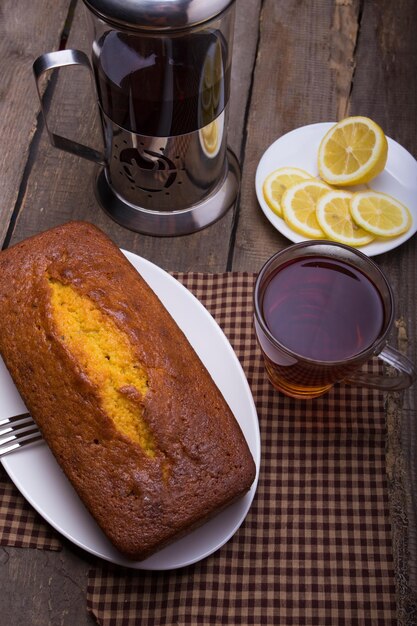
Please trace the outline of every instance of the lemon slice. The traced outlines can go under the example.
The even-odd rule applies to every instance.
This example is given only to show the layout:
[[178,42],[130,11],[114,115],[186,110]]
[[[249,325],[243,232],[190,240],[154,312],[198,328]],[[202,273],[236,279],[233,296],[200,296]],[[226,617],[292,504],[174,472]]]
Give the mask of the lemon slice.
[[350,201],[353,194],[347,191],[339,190],[331,190],[320,198],[317,203],[317,219],[322,229],[331,240],[348,245],[357,247],[365,245],[373,241],[374,236],[356,224],[352,218],[350,211]]
[[291,167],[283,167],[274,171],[268,175],[263,184],[263,193],[265,200],[270,208],[278,215],[282,218],[283,214],[281,204],[282,197],[285,191],[294,184],[307,179],[312,179],[313,177],[305,171],[299,168]]
[[309,238],[314,238],[318,239],[325,238],[325,234],[318,223],[316,215],[316,205],[320,198],[329,191],[329,187],[321,182],[314,179],[298,182],[285,191],[282,197],[281,204],[284,218],[287,224],[297,232]]
[[349,186],[368,182],[383,170],[386,163],[388,151],[388,143],[383,131],[375,122],[368,118],[357,116],[346,118],[338,123],[329,130],[321,141],[318,152],[318,166],[320,175],[323,180],[332,185],[338,185]]
[[405,232],[410,228],[412,221],[411,215],[407,207],[394,198],[384,193],[370,190],[354,193],[350,203],[350,209],[353,219],[361,226],[372,234],[383,237],[394,237]]

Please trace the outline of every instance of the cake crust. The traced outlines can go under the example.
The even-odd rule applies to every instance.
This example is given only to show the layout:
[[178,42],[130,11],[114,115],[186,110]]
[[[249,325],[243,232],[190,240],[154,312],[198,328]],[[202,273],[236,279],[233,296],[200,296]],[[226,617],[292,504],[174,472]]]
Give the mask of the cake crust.
[[[81,222],[71,222],[25,240],[0,254],[0,352],[22,397],[58,462],[88,509],[115,547],[128,558],[141,560],[208,519],[247,491],[255,478],[255,465],[237,421],[205,368],[182,332],[151,289],[110,239],[94,226]],[[52,295],[54,282],[73,291],[77,296],[89,302],[97,314],[109,321],[111,332],[123,334],[136,361],[146,374],[146,394],[129,384],[118,390],[138,412],[152,437],[152,452],[119,429],[103,402],[103,383],[93,378],[57,322],[57,314]]]

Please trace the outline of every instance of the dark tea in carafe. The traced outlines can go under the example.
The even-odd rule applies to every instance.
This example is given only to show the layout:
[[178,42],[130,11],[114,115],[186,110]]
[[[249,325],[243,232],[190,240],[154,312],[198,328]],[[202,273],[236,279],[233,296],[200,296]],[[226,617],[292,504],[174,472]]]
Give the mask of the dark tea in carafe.
[[100,105],[104,113],[116,124],[133,133],[148,136],[168,137],[193,132],[212,122],[223,110],[229,98],[228,60],[225,40],[220,31],[205,31],[172,37],[158,36],[148,36],[111,30],[105,33],[93,45],[93,63]]

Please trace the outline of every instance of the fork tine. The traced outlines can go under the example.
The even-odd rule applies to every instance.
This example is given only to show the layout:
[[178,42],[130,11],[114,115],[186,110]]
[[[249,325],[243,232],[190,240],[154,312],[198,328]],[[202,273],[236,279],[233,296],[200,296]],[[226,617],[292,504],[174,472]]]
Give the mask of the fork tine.
[[4,444],[11,440],[16,439],[22,440],[26,436],[40,432],[36,424],[32,422],[32,424],[27,425],[17,428],[9,428],[3,431],[0,430],[0,445]]
[[33,423],[33,419],[30,414],[31,413],[23,413],[18,415],[10,417],[0,419],[0,428],[7,425],[8,424],[13,425],[17,425],[24,422]]
[[0,444],[0,457],[2,457],[29,444],[32,444],[43,439],[40,431],[33,433],[29,436],[22,439],[17,439],[7,445],[8,444]]
[[4,435],[12,432],[16,434],[30,427],[36,426],[32,417],[28,414],[22,414],[24,415],[15,416],[11,418],[6,418],[0,421],[0,438]]
[[29,413],[24,413],[19,415],[1,419],[0,422],[0,457],[26,445],[42,439],[42,436],[36,424]]

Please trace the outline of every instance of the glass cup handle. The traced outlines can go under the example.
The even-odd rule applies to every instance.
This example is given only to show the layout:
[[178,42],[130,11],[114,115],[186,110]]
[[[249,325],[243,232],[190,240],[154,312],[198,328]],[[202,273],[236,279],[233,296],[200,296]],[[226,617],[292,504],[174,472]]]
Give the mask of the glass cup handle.
[[102,165],[105,164],[105,155],[92,148],[83,145],[67,138],[51,132],[48,126],[46,111],[43,106],[42,98],[39,87],[39,81],[41,76],[47,71],[53,70],[62,67],[73,65],[81,65],[88,68],[91,73],[92,71],[88,56],[82,51],[70,49],[57,51],[46,53],[38,57],[33,64],[33,70],[35,77],[37,90],[46,127],[51,144],[55,147]]
[[416,379],[417,373],[414,366],[409,359],[387,344],[377,356],[383,361],[394,368],[397,372],[397,376],[377,375],[372,375],[361,372],[356,372],[343,382],[351,384],[358,384],[366,387],[390,391],[397,391],[405,389],[411,386]]

